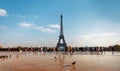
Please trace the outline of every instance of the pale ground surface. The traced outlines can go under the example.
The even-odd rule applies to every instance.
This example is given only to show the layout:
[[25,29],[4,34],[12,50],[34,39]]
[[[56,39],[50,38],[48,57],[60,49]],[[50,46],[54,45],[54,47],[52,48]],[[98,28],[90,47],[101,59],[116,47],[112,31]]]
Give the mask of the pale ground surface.
[[[84,52],[82,53],[78,52],[80,53],[75,53],[72,55],[68,54],[67,55],[65,54],[58,53],[57,55],[55,52],[50,53],[36,52],[20,52],[22,53],[18,52],[0,52],[0,55],[5,55],[3,54],[10,55],[11,53],[12,57],[11,58],[9,57],[5,59],[0,59],[0,71],[120,71],[120,53],[118,52],[113,55],[112,54],[111,52],[106,52],[106,53],[102,55],[98,55],[94,54],[96,55],[85,54]],[[76,61],[76,64],[74,65],[70,64],[74,61]],[[58,58],[56,60],[54,57],[54,56]],[[19,57],[16,56],[19,55]]]

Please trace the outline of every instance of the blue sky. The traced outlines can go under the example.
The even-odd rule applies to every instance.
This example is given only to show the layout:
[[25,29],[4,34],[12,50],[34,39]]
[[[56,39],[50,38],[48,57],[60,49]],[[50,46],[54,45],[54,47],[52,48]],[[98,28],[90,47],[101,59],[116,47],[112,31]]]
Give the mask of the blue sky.
[[64,31],[65,39],[67,43],[68,46],[107,46],[116,44],[120,44],[120,27],[119,29],[120,23],[120,1],[118,0],[0,0],[0,45],[7,47],[9,46],[12,47],[20,45],[23,46],[46,46],[55,47],[59,37],[60,14],[63,14],[63,19]]

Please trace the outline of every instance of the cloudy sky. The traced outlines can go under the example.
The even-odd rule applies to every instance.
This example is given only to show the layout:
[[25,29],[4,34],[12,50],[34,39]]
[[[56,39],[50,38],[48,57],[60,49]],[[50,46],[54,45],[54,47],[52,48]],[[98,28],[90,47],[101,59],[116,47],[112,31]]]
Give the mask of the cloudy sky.
[[10,47],[21,45],[22,46],[46,46],[55,47],[59,37],[60,13],[61,14],[63,14],[63,22],[65,39],[68,46],[107,46],[111,45],[120,44],[120,0],[0,0],[0,45],[1,45],[5,47],[11,46]]

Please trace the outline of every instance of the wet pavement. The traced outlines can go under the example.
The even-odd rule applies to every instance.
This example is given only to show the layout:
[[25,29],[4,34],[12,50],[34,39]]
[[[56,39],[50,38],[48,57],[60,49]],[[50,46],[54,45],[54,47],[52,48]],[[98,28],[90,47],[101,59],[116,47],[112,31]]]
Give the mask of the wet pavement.
[[[0,52],[0,55],[8,55],[8,57],[6,58],[0,58],[0,71],[120,71],[120,52],[115,52],[113,56],[112,52],[106,52],[102,54],[100,52],[99,54],[97,53],[81,52],[77,52],[71,55],[70,53],[66,54],[59,53],[53,52]],[[74,65],[72,64],[75,60],[77,62]]]

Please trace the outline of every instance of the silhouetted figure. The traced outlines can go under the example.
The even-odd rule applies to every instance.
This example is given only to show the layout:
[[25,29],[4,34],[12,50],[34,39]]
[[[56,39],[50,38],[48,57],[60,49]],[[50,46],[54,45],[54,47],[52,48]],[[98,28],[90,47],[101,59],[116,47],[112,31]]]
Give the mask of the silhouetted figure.
[[57,57],[53,57],[55,58],[56,61],[57,59]]
[[4,55],[0,56],[0,58],[5,59],[3,58],[8,58],[8,56],[7,55]]
[[100,48],[101,54],[102,56],[104,49],[103,51],[103,47]]
[[112,53],[114,56],[114,48],[112,46]]
[[20,55],[17,55],[17,59],[19,56]]
[[103,50],[103,51],[105,55],[105,51],[106,51],[104,47]]
[[11,54],[9,56],[11,59]]
[[76,61],[72,62],[72,65],[75,65],[76,63]]

